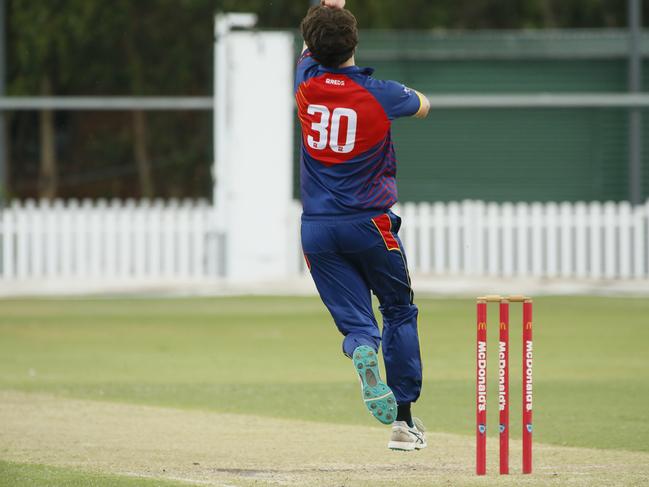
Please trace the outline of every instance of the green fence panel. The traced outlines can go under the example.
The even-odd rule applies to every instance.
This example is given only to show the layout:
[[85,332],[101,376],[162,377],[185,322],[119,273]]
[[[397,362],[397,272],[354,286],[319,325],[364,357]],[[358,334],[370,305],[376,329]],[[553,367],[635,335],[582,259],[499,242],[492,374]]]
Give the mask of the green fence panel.
[[[392,127],[397,148],[400,201],[445,201],[467,199],[495,201],[620,201],[628,198],[628,111],[621,109],[437,109],[433,107],[429,120],[397,120]],[[438,34],[381,32],[363,33],[357,63],[376,68],[375,76],[382,79],[396,79],[423,92],[431,94],[562,93],[625,92],[627,87],[626,38],[621,31],[566,32],[537,33],[483,33],[442,35]],[[644,195],[649,197],[649,111],[644,111],[643,166]],[[649,55],[649,36],[644,36],[644,53]],[[648,75],[643,86],[649,91]],[[299,144],[299,129],[296,125],[296,140]]]

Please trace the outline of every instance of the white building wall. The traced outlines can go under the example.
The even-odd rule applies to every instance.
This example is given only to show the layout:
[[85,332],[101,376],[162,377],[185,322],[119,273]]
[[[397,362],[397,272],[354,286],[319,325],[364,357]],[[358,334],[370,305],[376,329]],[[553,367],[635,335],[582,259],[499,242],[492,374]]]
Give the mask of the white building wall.
[[[294,60],[293,37],[290,33],[234,31],[219,39],[222,56],[217,65],[225,68],[227,77],[221,79],[227,89],[217,88],[224,98],[217,99],[216,124],[225,124],[225,130],[218,135],[216,197],[219,221],[225,240],[225,258],[224,275],[227,280],[235,283],[286,278],[295,271],[293,230],[292,173],[293,142],[292,138],[293,108],[292,76]],[[225,107],[217,108],[225,102]]]

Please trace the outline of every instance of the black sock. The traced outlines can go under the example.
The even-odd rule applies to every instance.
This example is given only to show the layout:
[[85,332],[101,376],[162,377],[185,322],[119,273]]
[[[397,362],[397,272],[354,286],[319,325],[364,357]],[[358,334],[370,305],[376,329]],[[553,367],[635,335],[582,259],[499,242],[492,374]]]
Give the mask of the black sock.
[[412,419],[411,412],[411,403],[405,403],[403,404],[398,404],[397,418],[395,419],[398,421],[405,421],[410,428],[414,426]]

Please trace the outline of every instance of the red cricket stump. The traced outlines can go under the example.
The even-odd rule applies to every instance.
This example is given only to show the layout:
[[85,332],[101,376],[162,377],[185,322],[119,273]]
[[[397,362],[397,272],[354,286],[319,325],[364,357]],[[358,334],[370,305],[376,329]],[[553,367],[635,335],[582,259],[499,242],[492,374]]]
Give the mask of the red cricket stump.
[[500,474],[509,474],[509,364],[509,301],[503,300],[500,304],[499,351],[499,408]]
[[532,373],[533,365],[532,311],[532,300],[526,299],[523,304],[523,413],[522,443],[523,449],[523,474],[530,474],[532,471],[532,420],[533,398],[533,377]]
[[532,299],[522,295],[501,296],[496,294],[477,298],[477,333],[476,360],[477,364],[476,389],[476,471],[478,475],[486,475],[487,388],[487,308],[489,303],[499,303],[500,320],[499,325],[498,360],[499,443],[500,465],[500,474],[509,474],[510,400],[509,378],[510,320],[510,303],[523,303],[522,348],[522,370],[523,376],[522,399],[522,414],[523,474],[532,473],[532,415],[533,393],[532,373],[533,361],[532,326]]
[[487,301],[477,301],[477,333],[476,356],[476,471],[477,475],[486,475],[486,436],[487,416],[486,412],[487,408]]

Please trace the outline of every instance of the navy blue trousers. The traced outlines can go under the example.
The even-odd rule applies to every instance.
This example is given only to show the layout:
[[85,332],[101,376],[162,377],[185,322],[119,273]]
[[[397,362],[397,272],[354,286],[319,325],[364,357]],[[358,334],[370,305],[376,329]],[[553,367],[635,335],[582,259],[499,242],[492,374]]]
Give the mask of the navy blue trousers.
[[[373,217],[353,218],[312,219],[303,215],[301,233],[304,253],[313,279],[323,302],[330,312],[340,332],[344,335],[343,352],[350,358],[356,346],[367,345],[377,351],[381,344],[388,382],[398,403],[416,402],[420,394],[422,381],[422,370],[417,325],[418,310],[414,302],[405,253],[397,233],[401,224],[401,219],[391,212]],[[371,292],[378,298],[383,319],[381,334],[372,307]]]

